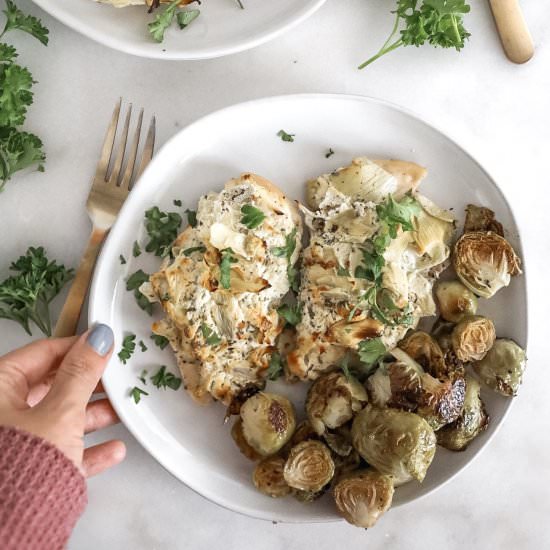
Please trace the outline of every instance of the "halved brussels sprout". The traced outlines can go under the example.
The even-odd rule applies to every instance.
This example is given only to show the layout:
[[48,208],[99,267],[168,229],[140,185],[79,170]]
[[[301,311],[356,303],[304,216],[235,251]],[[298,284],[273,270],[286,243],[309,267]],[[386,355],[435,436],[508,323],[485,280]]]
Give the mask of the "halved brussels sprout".
[[478,303],[476,295],[459,281],[443,281],[438,283],[435,289],[435,293],[439,306],[441,317],[446,320],[456,323],[460,321],[465,315],[476,315]]
[[262,457],[254,448],[250,446],[245,438],[243,431],[242,422],[241,418],[238,418],[234,423],[231,429],[231,435],[237,446],[242,454],[252,461],[256,461],[261,459]]
[[308,420],[304,420],[299,423],[296,429],[289,442],[289,445],[292,447],[304,441],[312,439],[319,439],[318,435]]
[[516,396],[518,391],[526,365],[526,354],[524,350],[512,340],[508,339],[497,339],[491,349],[483,359],[473,365],[474,369],[484,383],[497,392],[505,396]]
[[464,227],[464,233],[471,232],[490,231],[504,237],[503,226],[496,220],[494,212],[487,208],[469,204],[466,209],[466,217]]
[[466,362],[483,359],[494,343],[496,338],[496,333],[494,324],[490,319],[480,316],[467,316],[459,323],[454,327],[452,335],[452,343],[453,349],[458,359],[463,362]]
[[426,421],[416,414],[389,408],[382,409],[369,405],[358,413],[354,420],[352,428],[352,438],[354,446],[365,461],[384,474],[391,475],[394,479],[394,485],[405,483],[412,479],[423,480],[436,452],[436,437],[433,430]]
[[338,482],[339,479],[345,475],[349,474],[350,472],[355,471],[361,466],[361,458],[358,452],[353,448],[348,456],[342,456],[335,454],[333,456],[333,460],[335,464],[335,473],[332,481],[332,485]]
[[480,383],[470,375],[466,375],[466,390],[463,410],[458,419],[452,423],[445,426],[436,432],[436,435],[438,444],[452,451],[460,451],[465,450],[468,445],[473,439],[487,428],[489,420],[484,404],[480,397]]
[[332,450],[334,454],[343,457],[347,457],[352,453],[353,449],[350,426],[346,425],[334,430],[324,432],[323,438],[328,447]]
[[312,384],[308,392],[305,406],[307,415],[312,427],[319,435],[323,435],[327,429],[334,429],[340,427],[352,418],[354,413],[362,408],[367,399],[367,395],[363,386],[354,378],[348,378],[341,372],[331,372],[320,377]]
[[321,490],[324,486],[328,484],[334,475],[335,467],[330,451],[321,441],[309,440],[303,442],[292,448],[285,464],[284,469],[284,478],[286,482],[290,487],[303,491],[315,493]]
[[381,515],[387,511],[391,506],[394,490],[393,480],[390,476],[382,474],[372,469],[366,469],[349,475],[338,481],[334,488],[334,496],[337,509],[347,522],[358,527],[368,528],[373,527]]
[[274,456],[265,458],[258,463],[253,473],[253,483],[259,491],[274,498],[284,497],[290,493],[292,489],[287,485],[283,474],[285,461],[282,457]]
[[295,416],[293,407],[289,400],[282,396],[264,392],[259,392],[252,396],[241,406],[240,413],[242,421],[243,435],[250,446],[263,456],[269,456],[280,450],[291,437],[295,428]]
[[428,333],[421,331],[415,331],[410,334],[398,344],[399,348],[403,350],[407,355],[418,363],[427,372],[433,376],[438,377],[443,377],[448,375],[443,352],[438,343]]
[[510,277],[521,273],[520,261],[512,247],[506,239],[492,232],[469,232],[462,235],[455,245],[453,257],[454,268],[460,280],[477,295],[487,298],[492,297],[500,288],[508,286],[510,282]]

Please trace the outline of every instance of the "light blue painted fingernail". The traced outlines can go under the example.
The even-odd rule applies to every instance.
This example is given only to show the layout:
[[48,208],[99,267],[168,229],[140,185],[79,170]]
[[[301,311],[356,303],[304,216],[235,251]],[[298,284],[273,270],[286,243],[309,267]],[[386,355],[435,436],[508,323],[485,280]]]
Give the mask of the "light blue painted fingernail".
[[107,354],[113,345],[114,341],[114,335],[112,330],[107,324],[96,324],[87,337],[87,342],[99,355],[104,356]]

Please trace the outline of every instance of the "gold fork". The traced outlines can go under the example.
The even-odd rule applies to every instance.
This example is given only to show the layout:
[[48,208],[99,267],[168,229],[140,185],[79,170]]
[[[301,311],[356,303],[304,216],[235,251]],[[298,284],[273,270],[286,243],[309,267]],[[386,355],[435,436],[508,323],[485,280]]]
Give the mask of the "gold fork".
[[138,167],[135,171],[143,117],[143,109],[140,111],[133,140],[128,152],[126,152],[132,109],[129,105],[116,155],[114,158],[116,133],[121,109],[122,99],[120,99],[115,107],[111,121],[107,130],[101,154],[86,205],[86,209],[93,225],[92,231],[85,251],[54,331],[56,337],[70,336],[76,333],[78,323],[97,257],[104,239],[114,222],[125,200],[134,184],[150,161],[153,155],[155,136],[155,117],[152,117]]

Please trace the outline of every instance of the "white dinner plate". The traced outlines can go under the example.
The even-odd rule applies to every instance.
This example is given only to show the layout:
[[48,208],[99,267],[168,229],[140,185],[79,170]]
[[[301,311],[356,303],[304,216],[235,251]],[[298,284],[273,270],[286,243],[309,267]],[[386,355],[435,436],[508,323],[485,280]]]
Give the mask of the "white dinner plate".
[[92,0],[32,0],[38,5],[60,21],[82,34],[107,46],[134,55],[152,58],[190,60],[220,57],[252,48],[277,36],[305,19],[317,10],[326,0],[243,0],[244,10],[240,9],[235,0],[203,0],[202,5],[191,4],[187,9],[199,8],[201,12],[200,16],[184,30],[179,30],[175,24],[166,32],[164,41],[160,44],[154,42],[148,32],[147,25],[155,15],[148,14],[146,6],[136,6],[118,9],[110,5],[100,4]]
[[[161,352],[150,340],[151,318],[139,309],[131,292],[125,291],[125,279],[139,268],[151,274],[158,266],[158,259],[144,252],[139,258],[132,258],[132,245],[135,239],[144,244],[143,212],[155,204],[168,211],[194,209],[201,194],[220,189],[227,180],[245,171],[258,173],[273,181],[292,197],[303,199],[305,180],[349,163],[355,156],[388,157],[414,161],[428,167],[429,173],[420,190],[441,206],[454,209],[461,225],[465,206],[470,202],[491,207],[508,231],[507,237],[521,256],[521,245],[518,230],[509,204],[490,176],[468,153],[438,130],[407,112],[387,103],[363,97],[330,95],[297,95],[271,98],[240,104],[211,114],[179,132],[156,155],[127,201],[105,245],[96,269],[90,300],[90,323],[100,321],[113,326],[119,351],[124,334],[134,333],[148,345],[147,352],[136,351],[127,365],[121,364],[115,353],[103,378],[105,388],[121,420],[148,451],[177,478],[206,497],[223,506],[255,517],[278,521],[309,522],[337,519],[330,495],[310,505],[304,505],[291,498],[271,499],[257,492],[251,482],[252,463],[240,454],[230,436],[230,425],[223,423],[225,408],[218,404],[200,408],[184,391],[157,390],[149,384],[145,388],[149,393],[137,406],[128,394],[143,369],[153,372],[162,364],[177,372],[174,359],[168,348]],[[492,420],[489,429],[474,441],[465,452],[455,453],[439,448],[423,483],[412,482],[395,490],[394,507],[415,500],[445,483],[473,459],[494,433],[513,401],[485,389],[482,393]],[[480,312],[494,319],[499,336],[512,338],[525,347],[527,338],[527,304],[525,276],[520,276],[489,301],[480,299]],[[304,385],[286,386],[278,381],[277,387],[299,402],[304,392]],[[296,135],[293,143],[283,142],[276,134],[281,129]],[[173,199],[183,200],[182,209],[173,205]],[[120,253],[129,261],[126,265],[119,264]],[[336,153],[325,159],[330,147]]]

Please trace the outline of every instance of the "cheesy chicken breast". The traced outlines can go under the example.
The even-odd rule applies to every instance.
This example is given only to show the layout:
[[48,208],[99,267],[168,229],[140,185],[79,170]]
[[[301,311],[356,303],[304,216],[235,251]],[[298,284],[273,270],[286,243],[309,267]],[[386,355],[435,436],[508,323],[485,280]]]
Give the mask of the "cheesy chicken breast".
[[302,224],[297,206],[270,182],[259,176],[247,173],[228,182],[220,193],[211,192],[199,200],[195,227],[188,226],[174,242],[171,256],[140,290],[152,300],[160,302],[167,317],[153,325],[153,332],[168,338],[175,353],[186,388],[197,401],[204,402],[214,399],[229,404],[243,389],[252,384],[261,385],[279,334],[283,327],[276,310],[289,289],[295,274],[294,266],[301,252]]
[[441,209],[416,191],[427,170],[414,163],[392,160],[372,160],[362,157],[354,160],[351,165],[307,183],[307,205],[302,208],[310,234],[310,242],[303,252],[301,285],[298,300],[302,312],[301,321],[297,326],[297,346],[287,357],[290,373],[301,379],[315,379],[322,373],[337,366],[344,358],[364,349],[366,356],[370,346],[365,344],[376,342],[378,350],[392,350],[410,328],[414,328],[422,317],[434,315],[436,310],[432,295],[433,282],[448,263],[454,221],[452,214]]

